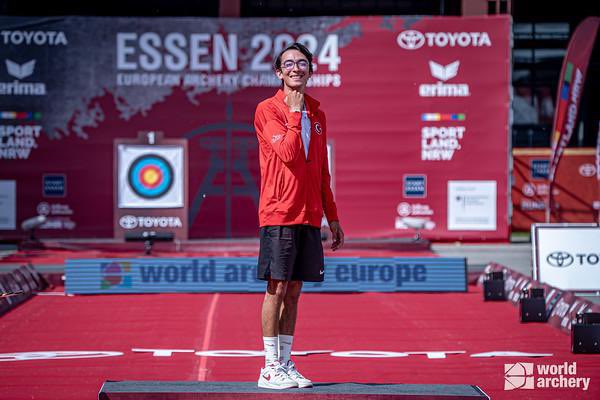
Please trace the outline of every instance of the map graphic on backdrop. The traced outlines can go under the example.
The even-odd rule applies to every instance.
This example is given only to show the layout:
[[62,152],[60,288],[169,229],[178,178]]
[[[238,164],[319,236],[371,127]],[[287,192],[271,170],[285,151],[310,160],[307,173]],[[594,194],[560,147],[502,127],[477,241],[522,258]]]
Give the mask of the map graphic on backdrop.
[[[309,93],[319,100],[327,116],[327,140],[335,144],[335,192],[341,219],[348,237],[413,236],[401,218],[424,218],[427,222],[422,236],[443,239],[476,239],[505,238],[508,234],[508,128],[510,49],[510,20],[506,17],[331,17],[232,19],[198,18],[0,18],[0,180],[16,182],[17,206],[12,217],[17,223],[34,215],[42,202],[49,218],[42,231],[45,236],[111,237],[113,214],[112,140],[136,136],[138,131],[161,130],[166,138],[189,139],[188,197],[190,238],[257,236],[258,152],[252,124],[256,103],[274,94],[280,84],[272,72],[273,55],[295,39],[307,45],[315,56]],[[448,181],[490,181],[496,186],[496,198],[480,220],[486,223],[448,229],[448,185]],[[168,177],[168,168],[155,158],[154,169],[145,170],[147,190],[159,176]],[[60,176],[61,197],[44,189],[44,176]],[[404,176],[417,177],[409,188]],[[143,192],[143,184],[136,189],[151,198],[153,191]]]

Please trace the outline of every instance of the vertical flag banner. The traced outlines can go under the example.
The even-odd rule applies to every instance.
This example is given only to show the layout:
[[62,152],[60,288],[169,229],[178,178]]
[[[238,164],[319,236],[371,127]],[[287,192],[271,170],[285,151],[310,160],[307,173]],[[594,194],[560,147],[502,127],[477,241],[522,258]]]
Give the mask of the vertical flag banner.
[[597,142],[595,156],[596,176],[597,180],[597,184],[596,186],[598,195],[596,201],[594,201],[593,206],[596,212],[597,217],[596,222],[600,223],[600,122],[597,137]]
[[552,212],[552,188],[561,157],[571,138],[576,125],[578,110],[583,91],[588,64],[595,41],[600,21],[600,17],[588,17],[577,27],[570,40],[564,59],[559,81],[556,106],[552,132],[552,151],[550,161],[549,179],[550,183],[549,201],[546,219],[548,223]]

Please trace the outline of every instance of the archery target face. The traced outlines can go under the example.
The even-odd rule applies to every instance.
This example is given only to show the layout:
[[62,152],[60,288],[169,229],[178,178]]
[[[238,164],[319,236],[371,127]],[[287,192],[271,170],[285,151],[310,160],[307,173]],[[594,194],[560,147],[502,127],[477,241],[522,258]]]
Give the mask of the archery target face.
[[147,199],[153,199],[163,197],[169,190],[173,183],[173,170],[169,162],[159,155],[155,154],[148,154],[139,157],[133,161],[129,168],[127,176],[130,187],[138,196]]
[[158,146],[118,145],[119,204],[119,208],[167,208],[183,206],[183,148],[175,146]]

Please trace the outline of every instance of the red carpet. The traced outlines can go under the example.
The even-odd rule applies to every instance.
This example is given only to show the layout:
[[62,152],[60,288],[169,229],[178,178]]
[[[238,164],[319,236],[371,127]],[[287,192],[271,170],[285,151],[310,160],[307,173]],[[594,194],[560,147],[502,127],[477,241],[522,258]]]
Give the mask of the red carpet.
[[[296,333],[295,350],[378,351],[411,352],[422,351],[465,350],[466,354],[449,355],[444,359],[429,359],[424,355],[395,358],[345,358],[322,354],[297,357],[297,364],[306,375],[318,382],[436,383],[478,385],[493,398],[533,398],[600,398],[600,355],[571,355],[569,337],[546,324],[519,324],[516,308],[507,303],[484,303],[479,289],[471,285],[467,294],[304,294],[301,300],[300,318]],[[202,357],[189,353],[175,353],[170,357],[155,357],[148,353],[132,353],[131,348],[238,350],[261,350],[259,314],[262,296],[253,294],[167,294],[163,295],[38,296],[0,318],[0,353],[44,351],[120,351],[124,356],[86,359],[38,360],[0,362],[0,399],[94,399],[104,380],[176,380],[255,381],[263,358]],[[587,392],[575,389],[544,389],[504,391],[504,363],[531,362],[537,364],[561,364],[565,362],[577,362],[577,377],[590,377],[591,383]],[[469,354],[501,350],[546,353],[553,353],[553,357],[535,358],[518,357],[472,358]]]

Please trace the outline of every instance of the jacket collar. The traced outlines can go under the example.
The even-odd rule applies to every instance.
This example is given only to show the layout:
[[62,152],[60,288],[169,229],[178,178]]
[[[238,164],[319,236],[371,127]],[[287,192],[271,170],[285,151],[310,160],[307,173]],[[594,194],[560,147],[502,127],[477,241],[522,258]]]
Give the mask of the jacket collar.
[[[315,114],[319,107],[320,103],[320,102],[305,93],[304,95],[305,103],[306,106],[309,114]],[[279,89],[276,94],[275,97],[281,101],[285,105],[284,99],[285,97],[284,91],[281,89]]]

